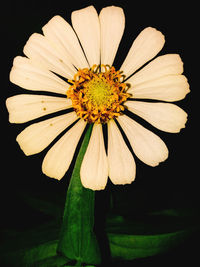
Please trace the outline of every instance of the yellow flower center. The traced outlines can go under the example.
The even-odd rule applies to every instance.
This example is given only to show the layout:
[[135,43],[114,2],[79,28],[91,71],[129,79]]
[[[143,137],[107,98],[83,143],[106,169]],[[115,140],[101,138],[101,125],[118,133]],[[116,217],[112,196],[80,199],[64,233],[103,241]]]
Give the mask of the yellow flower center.
[[125,82],[123,84],[124,76],[121,71],[116,71],[114,67],[111,67],[107,65],[95,65],[89,69],[87,68],[81,69],[75,74],[74,79],[69,81],[72,84],[67,91],[67,97],[71,99],[73,107],[79,117],[90,123],[107,123],[111,119],[118,117],[124,109],[123,103],[130,96],[127,92],[128,86]]

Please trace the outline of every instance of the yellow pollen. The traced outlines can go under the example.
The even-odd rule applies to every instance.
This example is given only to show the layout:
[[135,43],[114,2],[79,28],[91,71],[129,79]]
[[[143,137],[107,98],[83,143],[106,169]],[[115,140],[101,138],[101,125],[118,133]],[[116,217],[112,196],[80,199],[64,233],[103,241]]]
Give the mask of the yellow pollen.
[[125,82],[123,84],[124,76],[121,71],[116,71],[114,67],[111,67],[107,65],[95,65],[89,69],[87,68],[81,69],[75,74],[74,79],[69,81],[72,84],[67,91],[67,97],[71,99],[73,107],[79,117],[90,123],[107,123],[111,119],[118,117],[124,109],[123,104],[130,95],[127,92],[128,86]]

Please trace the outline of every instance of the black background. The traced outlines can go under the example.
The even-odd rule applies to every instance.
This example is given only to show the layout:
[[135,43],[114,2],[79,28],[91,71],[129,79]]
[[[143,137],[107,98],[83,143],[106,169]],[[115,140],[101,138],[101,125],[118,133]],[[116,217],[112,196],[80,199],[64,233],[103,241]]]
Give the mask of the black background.
[[[119,209],[129,206],[132,211],[145,210],[149,208],[157,209],[183,207],[194,208],[199,206],[199,135],[198,123],[199,119],[198,99],[199,95],[199,60],[198,7],[182,1],[179,3],[174,1],[170,2],[164,1],[158,3],[150,1],[143,2],[121,1],[114,1],[6,1],[1,11],[1,22],[0,26],[1,34],[1,118],[1,220],[2,227],[14,225],[22,229],[27,227],[27,225],[37,223],[37,216],[28,210],[20,198],[21,191],[31,191],[54,194],[66,191],[66,186],[69,181],[73,164],[61,182],[49,178],[42,174],[41,169],[42,160],[48,149],[39,154],[27,157],[23,154],[15,140],[17,135],[28,123],[24,125],[11,125],[8,121],[8,115],[5,105],[5,99],[10,96],[27,92],[9,82],[9,73],[12,66],[13,58],[18,55],[23,55],[23,46],[32,33],[41,31],[42,26],[55,15],[61,15],[69,22],[72,11],[93,4],[99,13],[102,7],[110,5],[117,5],[123,8],[126,16],[126,28],[114,63],[116,67],[120,67],[134,39],[145,27],[151,26],[157,28],[165,35],[166,43],[159,55],[167,53],[179,53],[184,63],[184,72],[190,84],[191,93],[183,100],[176,103],[188,113],[188,121],[185,128],[178,134],[171,134],[150,128],[164,140],[169,149],[169,158],[165,162],[154,168],[145,165],[136,159],[137,169],[136,181],[132,184],[127,186],[112,186],[109,181],[106,191],[97,192],[97,204],[102,215],[104,211],[105,199],[110,189],[116,197],[115,203]],[[169,254],[165,257],[160,256],[150,259],[137,261],[138,266],[145,264],[156,263],[160,264],[164,261],[168,263],[191,262],[197,259],[198,244],[191,243],[190,245],[186,244],[177,251]],[[136,262],[132,264],[126,266],[135,266]]]

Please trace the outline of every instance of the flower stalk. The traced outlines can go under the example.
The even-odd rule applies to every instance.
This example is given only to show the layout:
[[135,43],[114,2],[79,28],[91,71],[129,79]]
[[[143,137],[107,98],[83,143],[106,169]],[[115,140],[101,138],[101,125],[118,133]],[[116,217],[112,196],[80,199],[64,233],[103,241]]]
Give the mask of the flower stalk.
[[92,125],[90,125],[86,133],[77,158],[68,189],[64,211],[63,221],[60,234],[60,238],[58,244],[57,251],[68,258],[72,260],[76,260],[79,265],[84,263],[91,264],[98,264],[100,261],[100,253],[99,249],[93,229],[94,223],[94,211],[95,191],[88,189],[83,187],[80,178],[80,169],[82,161],[88,145],[92,129]]

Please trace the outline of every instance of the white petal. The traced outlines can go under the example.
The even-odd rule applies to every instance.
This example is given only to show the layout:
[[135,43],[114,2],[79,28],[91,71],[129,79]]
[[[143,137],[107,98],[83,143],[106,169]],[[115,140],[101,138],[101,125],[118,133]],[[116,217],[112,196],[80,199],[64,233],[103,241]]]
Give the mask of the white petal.
[[136,156],[142,161],[146,164],[152,166],[156,166],[161,162],[167,159],[168,155],[168,150],[165,144],[159,137],[136,122],[127,116],[123,115],[117,118],[119,122],[129,141]]
[[66,114],[49,119],[41,122],[35,123],[31,125],[26,128],[18,135],[16,139],[24,153],[27,155],[30,155],[35,154],[40,152],[48,146],[61,132],[74,122],[78,118],[75,112],[71,112],[71,113]]
[[92,132],[88,146],[82,163],[80,172],[81,180],[82,183],[84,187],[94,190],[101,190],[105,188],[107,182],[108,176],[108,163],[105,149],[103,135],[102,128],[101,124],[94,124]]
[[138,84],[132,87],[128,90],[128,93],[132,94],[131,98],[149,99],[153,99],[167,101],[171,102],[180,100],[184,98],[185,98],[186,94],[190,92],[189,87],[189,85],[185,76],[183,75],[168,75],[157,79]]
[[54,178],[60,180],[64,175],[68,169],[70,165],[73,158],[74,153],[80,138],[86,125],[86,122],[82,120],[79,120],[73,127],[58,140],[48,152],[45,157],[42,164],[42,169],[43,173],[52,178]]
[[108,156],[109,172],[109,176],[111,180],[114,184],[129,184],[135,179],[136,169],[135,163],[134,159],[123,138],[116,124],[113,120],[110,120],[108,124]]
[[78,40],[76,35],[70,24],[65,21],[62,17],[58,16],[54,16],[42,29],[44,34],[57,48],[62,55],[62,58],[65,63],[70,62],[78,69],[80,68],[84,68],[88,67],[88,64]]
[[160,56],[156,58],[139,71],[136,73],[129,79],[126,82],[131,84],[132,88],[133,87],[141,83],[154,80],[164,76],[171,75],[175,75],[182,74],[183,70],[183,63],[179,55],[177,54],[165,54],[167,55]]
[[108,6],[110,7],[103,8],[100,13],[99,17],[100,21],[101,37],[101,64],[108,64],[112,66],[117,50],[123,34],[125,25],[125,18],[124,13],[122,8],[117,7],[113,6]]
[[132,74],[143,65],[157,55],[162,48],[164,44],[165,41],[164,36],[161,32],[156,30],[155,28],[149,27],[143,30],[134,41],[131,47],[125,60],[120,69],[123,71],[126,76],[128,76]]
[[17,56],[14,60],[13,62],[13,66],[10,73],[10,81],[15,84],[16,84],[21,87],[29,90],[40,91],[48,91],[56,93],[64,94],[65,95],[68,88],[69,88],[69,84],[67,83],[56,75],[49,71],[38,67],[34,65],[33,61],[25,57]]
[[187,120],[187,113],[176,105],[168,103],[151,103],[136,101],[128,101],[127,100],[126,105],[130,111],[141,117],[157,128],[163,131],[174,133],[180,132],[181,129],[185,127],[185,124]]
[[12,123],[23,123],[36,118],[55,112],[66,109],[72,107],[72,104],[70,99],[65,99],[67,98],[48,96],[41,95],[37,95],[19,94],[21,95],[16,95],[8,98],[6,101],[6,105],[9,112],[9,121]]
[[87,58],[90,66],[92,66],[95,64],[100,64],[100,25],[98,15],[94,7],[92,6],[88,6],[90,7],[85,8],[72,12],[72,19],[71,17],[73,27],[75,30],[81,43]]
[[36,33],[32,34],[24,47],[24,54],[31,59],[32,59],[37,66],[45,68],[54,72],[68,79],[72,79],[73,78],[75,73],[76,73],[76,69],[74,67],[71,63],[72,62],[67,62],[67,60],[63,61],[62,55],[53,44],[47,38],[40,34]]

